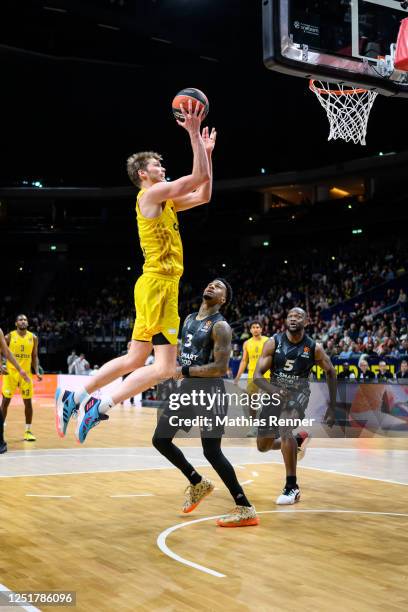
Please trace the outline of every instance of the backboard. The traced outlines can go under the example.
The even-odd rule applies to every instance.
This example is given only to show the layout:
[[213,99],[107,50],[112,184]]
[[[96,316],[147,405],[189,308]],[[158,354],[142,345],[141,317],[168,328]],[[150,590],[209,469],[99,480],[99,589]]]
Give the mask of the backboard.
[[398,0],[263,0],[263,28],[264,62],[269,69],[296,76],[349,84],[376,90],[385,96],[396,95],[408,97],[408,73],[394,69],[393,56],[400,26],[401,20],[408,16],[408,5]]

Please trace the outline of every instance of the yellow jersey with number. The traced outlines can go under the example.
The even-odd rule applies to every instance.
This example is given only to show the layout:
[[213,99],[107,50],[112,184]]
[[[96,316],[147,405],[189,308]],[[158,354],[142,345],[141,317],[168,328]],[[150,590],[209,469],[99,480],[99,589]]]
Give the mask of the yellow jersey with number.
[[[261,336],[259,339],[251,338],[246,342],[246,348],[248,356],[248,379],[253,378],[258,359],[261,356],[264,344],[270,339],[266,336]],[[264,378],[269,378],[269,372],[264,374]]]
[[[15,330],[10,333],[10,341],[9,346],[10,350],[23,370],[30,375],[31,372],[32,358],[32,354],[34,347],[34,334],[26,330],[25,336],[22,336]],[[10,374],[18,372],[9,361],[7,364],[7,369]]]
[[146,189],[141,189],[138,194],[136,205],[137,222],[140,241],[145,261],[142,273],[161,277],[179,279],[183,272],[183,250],[176,210],[172,200],[167,200],[162,207],[162,212],[158,217],[150,219],[143,216],[140,210],[139,202]]

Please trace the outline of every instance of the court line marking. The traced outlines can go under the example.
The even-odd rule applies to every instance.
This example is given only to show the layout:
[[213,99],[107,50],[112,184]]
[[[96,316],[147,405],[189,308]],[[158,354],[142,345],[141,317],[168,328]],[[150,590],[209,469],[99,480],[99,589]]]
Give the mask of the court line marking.
[[[10,607],[18,607],[29,612],[41,612],[39,609],[33,606],[26,606],[19,603],[10,604]],[[9,589],[4,585],[0,583],[0,592],[3,592],[15,594],[15,592]]]
[[242,485],[246,485],[251,483],[255,481],[252,480],[247,480],[239,483],[242,487]]
[[[174,560],[180,563],[198,570],[218,578],[223,578],[228,576],[217,571],[189,560],[182,557],[169,548],[166,543],[166,539],[170,534],[179,529],[184,528],[190,525],[220,518],[226,515],[216,515],[176,524],[161,532],[157,538],[156,543],[159,549],[165,554]],[[408,514],[403,513],[383,512],[333,509],[304,509],[306,510],[290,509],[286,510],[281,509],[275,510],[260,511],[256,514],[288,514],[311,513],[329,513],[348,514],[392,516],[404,517],[408,517]]]
[[127,494],[111,495],[108,497],[113,498],[124,498],[141,497],[154,496],[154,494],[147,493],[144,493],[140,494]]
[[27,497],[31,497],[50,498],[70,498],[73,496],[69,495],[56,495],[38,494],[26,494]]

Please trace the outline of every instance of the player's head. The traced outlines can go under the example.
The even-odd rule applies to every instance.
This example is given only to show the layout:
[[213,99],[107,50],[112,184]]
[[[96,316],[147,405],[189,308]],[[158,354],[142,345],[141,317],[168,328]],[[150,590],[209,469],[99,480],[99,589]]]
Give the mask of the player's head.
[[303,331],[307,321],[307,313],[302,308],[298,307],[293,307],[288,313],[286,321],[286,326],[289,331],[295,333]]
[[251,333],[253,337],[258,337],[262,335],[262,326],[260,322],[256,320],[252,320],[249,325],[250,333]]
[[27,316],[23,314],[18,314],[20,315],[17,315],[15,323],[17,329],[23,330],[28,328],[28,321]]
[[135,153],[129,157],[127,161],[127,170],[129,178],[135,186],[140,188],[144,184],[151,185],[160,182],[165,181],[165,168],[161,165],[162,156],[156,152],[150,151]]
[[203,299],[208,306],[213,306],[218,304],[220,308],[227,306],[230,302],[232,298],[232,289],[229,283],[225,279],[221,278],[216,278],[208,284],[203,293]]
[[384,373],[387,369],[387,365],[385,361],[383,360],[381,360],[378,365],[379,365],[379,369],[381,373]]
[[408,372],[408,361],[404,359],[404,360],[401,361],[401,366],[400,366],[402,374]]

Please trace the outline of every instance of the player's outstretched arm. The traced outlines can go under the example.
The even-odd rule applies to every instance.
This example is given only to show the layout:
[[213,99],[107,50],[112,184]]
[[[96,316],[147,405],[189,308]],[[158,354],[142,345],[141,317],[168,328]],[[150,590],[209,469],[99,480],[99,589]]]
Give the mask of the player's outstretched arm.
[[231,328],[226,321],[219,321],[213,326],[212,336],[214,343],[214,347],[213,352],[214,358],[213,362],[207,364],[202,366],[193,366],[189,367],[189,377],[201,377],[205,378],[212,377],[222,377],[227,373],[230,353],[231,352],[232,332]]
[[16,369],[26,382],[30,382],[30,379],[24,370],[20,366],[15,358],[13,354],[10,350],[7,341],[1,329],[0,331],[0,351],[5,357]]
[[261,356],[258,359],[254,374],[253,382],[258,388],[271,394],[276,393],[276,387],[270,384],[266,378],[264,378],[264,374],[269,371],[273,372],[273,358],[275,350],[275,341],[273,337],[264,344]]
[[248,358],[247,345],[247,341],[245,341],[243,347],[243,354],[239,367],[237,374],[234,380],[235,385],[236,383],[237,385],[248,364],[249,356]]
[[42,377],[39,372],[39,368],[38,349],[38,337],[34,335],[34,344],[32,356],[32,364],[38,380],[41,381]]
[[181,198],[177,198],[174,202],[177,213],[178,212],[190,209],[210,202],[212,194],[213,180],[212,158],[212,154],[215,146],[217,133],[214,127],[210,132],[208,126],[202,129],[202,137],[206,151],[209,165],[210,180],[204,183],[193,192]]
[[203,119],[204,107],[200,112],[198,104],[193,112],[190,100],[188,112],[181,106],[179,106],[184,117],[184,122],[177,121],[189,134],[193,152],[193,166],[191,174],[182,177],[174,181],[164,181],[156,183],[149,188],[142,196],[140,200],[140,204],[143,215],[144,213],[143,208],[159,204],[168,199],[176,200],[188,194],[210,180],[210,174],[207,154],[202,137],[200,133],[200,126]]
[[320,344],[316,344],[315,357],[315,363],[325,371],[326,375],[326,379],[329,391],[329,406],[325,416],[325,423],[332,427],[335,422],[336,395],[337,391],[337,378],[336,371],[328,356]]

